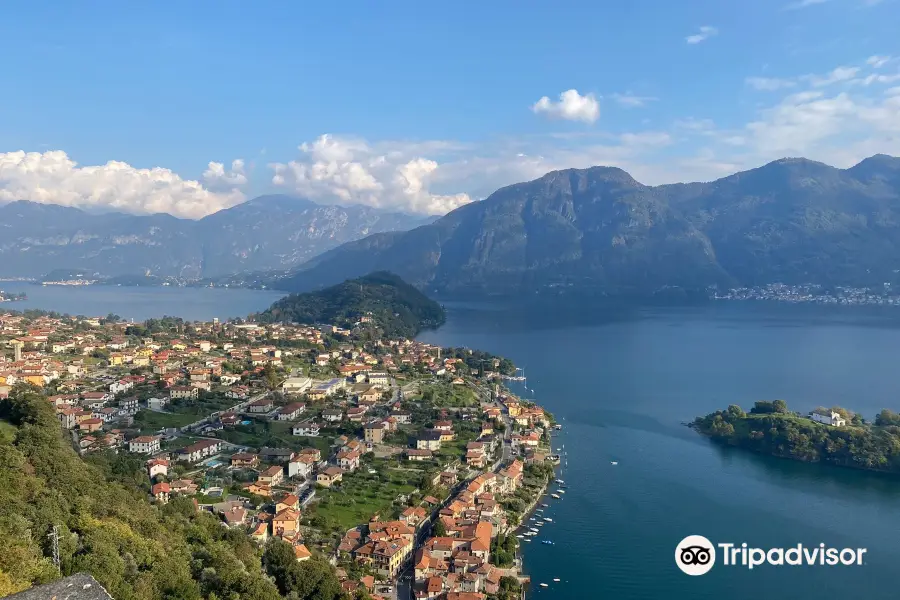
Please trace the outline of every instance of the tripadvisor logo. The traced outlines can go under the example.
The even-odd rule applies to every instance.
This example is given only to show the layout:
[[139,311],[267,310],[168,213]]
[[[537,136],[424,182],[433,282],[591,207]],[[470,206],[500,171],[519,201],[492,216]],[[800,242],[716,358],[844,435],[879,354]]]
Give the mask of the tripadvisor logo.
[[675,552],[675,561],[681,571],[692,576],[704,575],[711,570],[719,555],[722,566],[734,566],[745,567],[750,570],[762,565],[781,566],[798,566],[802,565],[815,566],[862,566],[866,548],[846,548],[840,549],[827,546],[823,543],[811,547],[800,544],[786,548],[779,547],[767,549],[752,547],[747,544],[722,543],[714,544],[704,536],[690,535],[683,539],[677,546]]

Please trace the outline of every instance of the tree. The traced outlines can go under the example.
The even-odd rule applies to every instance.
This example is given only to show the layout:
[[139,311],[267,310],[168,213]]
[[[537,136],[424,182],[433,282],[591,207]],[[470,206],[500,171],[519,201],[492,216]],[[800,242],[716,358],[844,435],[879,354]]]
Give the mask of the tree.
[[875,417],[875,425],[880,426],[900,426],[900,414],[894,412],[888,409],[884,409]]
[[730,405],[726,411],[727,415],[731,418],[744,418],[746,415],[744,411],[740,407],[736,405]]
[[311,559],[298,564],[292,546],[278,539],[273,539],[268,542],[262,560],[267,574],[273,578],[280,592],[284,595],[294,597],[300,600],[344,600],[348,597],[343,591],[334,569],[327,563],[317,559]]
[[271,391],[273,391],[278,388],[279,380],[279,376],[273,364],[271,363],[267,363],[264,368],[263,373],[263,378],[267,388]]
[[442,519],[438,519],[435,524],[434,528],[433,533],[435,537],[447,537],[447,529],[445,524]]

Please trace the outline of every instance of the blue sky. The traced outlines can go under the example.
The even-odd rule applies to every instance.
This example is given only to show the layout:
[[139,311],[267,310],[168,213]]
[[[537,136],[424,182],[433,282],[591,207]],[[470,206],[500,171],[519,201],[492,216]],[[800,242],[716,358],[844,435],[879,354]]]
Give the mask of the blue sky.
[[18,198],[93,208],[199,217],[265,191],[303,195],[324,203],[359,203],[417,212],[443,212],[507,184],[540,176],[551,169],[606,164],[622,166],[645,184],[711,179],[784,156],[802,155],[845,167],[874,152],[900,153],[900,0],[678,0],[423,3],[402,1],[329,3],[196,1],[186,2],[37,2],[0,4],[0,45],[9,59],[0,76],[0,202]]

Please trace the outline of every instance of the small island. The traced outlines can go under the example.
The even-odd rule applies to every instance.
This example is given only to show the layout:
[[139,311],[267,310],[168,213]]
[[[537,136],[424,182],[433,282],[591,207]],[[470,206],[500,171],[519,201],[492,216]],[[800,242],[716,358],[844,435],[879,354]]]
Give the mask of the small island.
[[690,426],[716,443],[741,448],[762,454],[808,462],[818,462],[844,467],[888,473],[900,474],[900,415],[887,409],[881,411],[872,424],[859,415],[840,407],[818,408],[808,415],[791,412],[783,400],[756,402],[748,414],[737,405],[697,418]]
[[278,301],[265,311],[253,316],[260,323],[327,323],[346,328],[371,328],[380,330],[380,335],[391,337],[413,337],[424,329],[436,328],[445,322],[445,314],[441,305],[430,299],[398,276],[388,272],[374,272],[365,276],[317,291],[290,295]]
[[26,293],[10,293],[0,290],[0,302],[10,302],[26,300],[27,298]]

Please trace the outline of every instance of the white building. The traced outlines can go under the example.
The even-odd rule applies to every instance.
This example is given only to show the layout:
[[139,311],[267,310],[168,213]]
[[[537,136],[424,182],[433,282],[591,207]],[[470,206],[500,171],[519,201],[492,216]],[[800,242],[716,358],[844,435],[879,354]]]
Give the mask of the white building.
[[301,477],[305,479],[309,479],[316,463],[315,458],[309,455],[302,454],[292,458],[288,464],[288,477]]
[[152,454],[160,451],[160,436],[140,436],[129,441],[129,451],[135,453]]
[[811,413],[811,417],[814,421],[837,427],[844,426],[846,425],[846,421],[840,414],[830,410],[830,415],[826,414],[822,414],[819,412],[815,412]]
[[300,436],[317,437],[320,433],[320,427],[318,423],[311,421],[304,421],[294,426],[292,430],[293,435]]
[[312,380],[307,377],[290,377],[283,382],[282,387],[283,394],[300,394],[308,390],[312,387]]
[[385,386],[389,385],[390,381],[388,374],[384,372],[370,372],[368,375],[368,380],[369,384]]
[[221,442],[212,440],[202,440],[194,444],[187,446],[179,451],[179,458],[188,462],[196,462],[202,459],[218,454],[221,447]]
[[116,394],[123,393],[132,389],[134,385],[132,382],[128,381],[121,380],[110,384],[109,389],[111,394]]
[[155,411],[163,410],[167,406],[169,402],[168,398],[149,398],[147,401],[148,408],[151,410],[157,410]]

